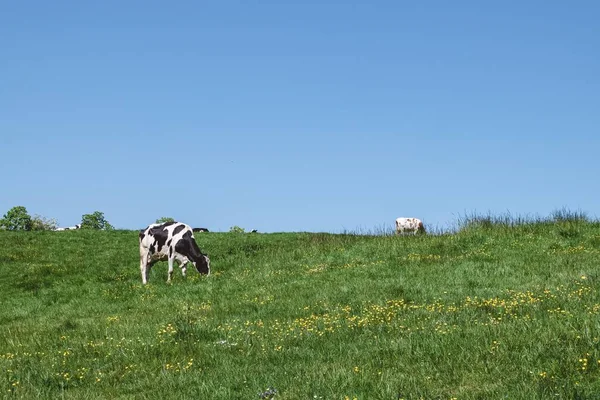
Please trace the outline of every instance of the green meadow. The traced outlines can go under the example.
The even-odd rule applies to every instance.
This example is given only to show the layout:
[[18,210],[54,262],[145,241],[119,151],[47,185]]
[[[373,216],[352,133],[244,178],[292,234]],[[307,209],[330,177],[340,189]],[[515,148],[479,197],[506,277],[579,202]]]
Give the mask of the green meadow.
[[155,264],[147,286],[141,285],[137,231],[0,232],[0,388],[3,398],[42,399],[391,399],[600,399],[600,223],[575,215],[530,221],[498,218],[471,218],[454,232],[399,237],[383,231],[376,234],[280,233],[265,234],[203,233],[194,235],[200,246],[211,258],[211,276],[200,276],[191,265],[184,279],[177,266],[172,284],[167,284],[167,262]]

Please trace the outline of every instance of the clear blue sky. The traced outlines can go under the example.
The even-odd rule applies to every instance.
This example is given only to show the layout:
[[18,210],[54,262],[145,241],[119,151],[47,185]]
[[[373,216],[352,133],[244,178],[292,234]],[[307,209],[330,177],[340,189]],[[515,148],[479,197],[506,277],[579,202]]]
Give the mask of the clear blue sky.
[[431,226],[446,227],[466,212],[548,215],[562,206],[600,217],[600,2],[596,1],[325,1],[27,1],[3,2],[0,8],[0,169],[2,173],[0,215],[20,204],[31,213],[56,218],[62,227],[79,223],[82,215],[98,210],[117,228],[141,228],[164,215],[194,225],[224,232],[234,225],[262,231],[339,231],[391,226],[397,216],[415,216]]

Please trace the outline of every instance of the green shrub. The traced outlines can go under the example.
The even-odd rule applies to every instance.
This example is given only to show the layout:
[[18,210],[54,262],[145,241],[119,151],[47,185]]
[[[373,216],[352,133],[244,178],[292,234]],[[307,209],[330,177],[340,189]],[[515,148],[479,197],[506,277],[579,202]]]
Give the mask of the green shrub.
[[245,231],[245,229],[240,227],[236,225],[237,226],[234,226],[230,227],[229,232],[232,233],[244,233]]
[[45,217],[39,215],[35,215],[32,219],[32,223],[31,230],[36,231],[53,230],[57,229],[58,225],[56,219],[45,218]]
[[160,224],[170,222],[175,222],[175,219],[174,219],[170,217],[161,217],[156,220],[156,223]]
[[26,207],[22,206],[15,206],[8,211],[3,217],[0,221],[0,225],[3,229],[10,230],[24,230],[28,231],[32,229],[32,218],[28,213]]
[[93,212],[95,213],[89,214],[83,214],[81,224],[81,229],[111,230],[115,228],[105,219],[103,212],[98,211]]

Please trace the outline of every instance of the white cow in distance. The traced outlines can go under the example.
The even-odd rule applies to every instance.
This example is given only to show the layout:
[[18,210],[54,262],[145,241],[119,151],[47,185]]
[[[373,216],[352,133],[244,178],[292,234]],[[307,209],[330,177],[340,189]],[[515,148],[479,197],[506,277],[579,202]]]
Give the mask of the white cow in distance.
[[416,218],[409,218],[401,217],[396,219],[395,223],[396,229],[396,234],[398,235],[408,233],[412,233],[415,235],[418,233],[425,233],[425,229],[423,223],[420,219]]

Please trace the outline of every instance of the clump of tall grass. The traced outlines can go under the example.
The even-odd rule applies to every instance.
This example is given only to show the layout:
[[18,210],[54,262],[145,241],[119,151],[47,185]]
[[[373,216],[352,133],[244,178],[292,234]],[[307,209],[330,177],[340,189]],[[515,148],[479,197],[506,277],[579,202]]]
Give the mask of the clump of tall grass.
[[592,222],[587,214],[587,213],[581,210],[572,211],[564,207],[552,212],[550,217],[552,221],[560,223],[569,222],[574,223],[583,222]]
[[580,210],[574,211],[563,208],[552,212],[549,217],[542,217],[538,215],[515,215],[508,212],[494,215],[490,211],[486,214],[478,214],[475,212],[458,217],[457,224],[458,228],[456,232],[463,233],[478,231],[501,230],[511,229],[517,227],[532,227],[554,226],[557,224],[576,224],[592,222],[585,212]]
[[477,214],[477,212],[472,212],[463,216],[458,215],[457,224],[461,232],[472,230],[487,230],[500,227],[504,228],[508,227],[512,227],[520,225],[537,223],[542,221],[541,217],[533,216],[528,216],[514,215],[507,211],[506,213],[493,215],[490,211],[486,214]]
[[367,228],[360,226],[353,230],[349,230],[345,228],[339,233],[347,235],[366,236],[392,236],[396,233],[394,227],[386,224],[380,224],[371,228]]

